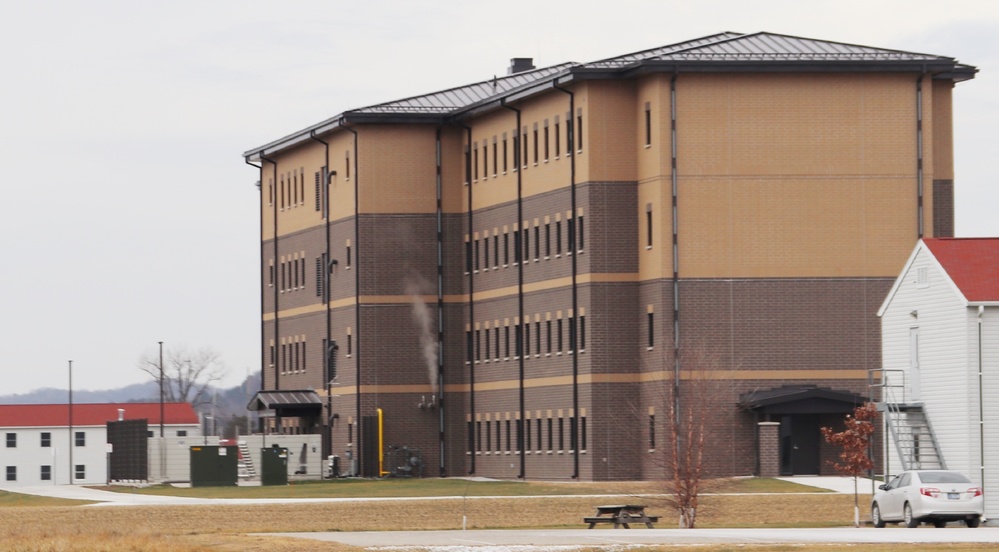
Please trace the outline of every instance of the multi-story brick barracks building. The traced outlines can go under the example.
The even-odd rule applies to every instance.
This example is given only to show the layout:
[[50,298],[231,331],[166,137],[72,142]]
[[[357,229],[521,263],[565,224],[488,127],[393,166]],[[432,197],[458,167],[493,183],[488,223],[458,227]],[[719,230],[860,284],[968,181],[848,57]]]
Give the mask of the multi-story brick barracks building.
[[[342,472],[370,475],[412,468],[424,474],[597,480],[660,478],[663,451],[671,447],[672,421],[704,423],[704,466],[710,475],[832,473],[825,460],[837,453],[821,441],[818,427],[833,424],[870,395],[869,371],[881,368],[878,308],[919,238],[953,235],[952,90],[978,71],[952,58],[771,34],[724,33],[589,63],[567,63],[536,70],[529,59],[514,59],[507,76],[342,113],[245,153],[247,163],[259,167],[263,385],[250,407],[261,411],[266,432],[324,434],[325,453],[340,456]],[[422,466],[400,460],[397,447],[419,450]]]

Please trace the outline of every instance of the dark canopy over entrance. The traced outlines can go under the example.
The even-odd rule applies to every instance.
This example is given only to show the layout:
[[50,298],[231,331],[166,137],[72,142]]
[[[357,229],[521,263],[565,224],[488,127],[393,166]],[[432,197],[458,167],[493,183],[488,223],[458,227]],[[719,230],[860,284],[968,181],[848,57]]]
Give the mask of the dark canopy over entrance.
[[[276,425],[274,429],[279,433],[281,432],[281,418],[300,418],[304,420],[298,427],[305,433],[312,433],[316,430],[315,426],[322,413],[323,404],[317,393],[312,390],[284,390],[280,391],[258,391],[246,406],[249,411],[271,411],[276,419]],[[262,413],[261,424],[269,414]]]
[[[865,403],[867,399],[853,393],[814,386],[782,386],[782,387],[748,393],[740,396],[739,406],[757,414],[759,421],[780,422],[779,432],[775,435],[779,440],[779,474],[784,475],[820,475],[821,424],[824,416],[842,416],[853,411],[856,407]],[[758,457],[761,464],[767,460]],[[827,418],[826,425],[833,422]]]

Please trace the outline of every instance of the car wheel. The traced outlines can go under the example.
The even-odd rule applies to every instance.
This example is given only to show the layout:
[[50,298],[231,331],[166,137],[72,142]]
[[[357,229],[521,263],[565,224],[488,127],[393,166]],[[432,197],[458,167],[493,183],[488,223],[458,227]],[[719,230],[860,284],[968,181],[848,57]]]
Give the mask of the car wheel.
[[916,528],[919,524],[919,520],[914,517],[912,511],[910,504],[906,503],[904,506],[904,522],[908,528]]
[[975,528],[979,527],[981,521],[979,516],[973,516],[966,519],[966,523],[967,527],[971,528]]
[[935,528],[945,528],[947,524],[947,520],[935,520],[934,519],[933,524]]
[[885,520],[881,516],[879,505],[876,502],[872,507],[872,520],[874,527],[879,528],[885,528],[886,524]]

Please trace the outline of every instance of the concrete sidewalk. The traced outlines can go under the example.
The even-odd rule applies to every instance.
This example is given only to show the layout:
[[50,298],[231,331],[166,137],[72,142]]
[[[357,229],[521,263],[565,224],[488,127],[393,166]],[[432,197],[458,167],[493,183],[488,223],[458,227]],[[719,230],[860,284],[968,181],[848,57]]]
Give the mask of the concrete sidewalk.
[[[854,478],[846,476],[794,476],[792,477],[778,477],[777,479],[797,484],[809,486],[827,490],[843,494],[854,494]],[[878,484],[868,478],[857,478],[857,491],[861,494],[872,494],[872,489],[876,490]]]

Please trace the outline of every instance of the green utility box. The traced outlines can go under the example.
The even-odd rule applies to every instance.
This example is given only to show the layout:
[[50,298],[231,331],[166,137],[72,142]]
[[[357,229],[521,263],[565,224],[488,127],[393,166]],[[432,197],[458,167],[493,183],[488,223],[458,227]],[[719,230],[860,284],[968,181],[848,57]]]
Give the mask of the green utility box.
[[275,445],[269,448],[265,448],[261,449],[261,481],[262,485],[288,485],[288,470],[287,466],[288,456],[288,449],[279,447]]
[[237,486],[238,470],[238,455],[236,446],[199,445],[190,447],[190,474],[192,487],[209,486]]

